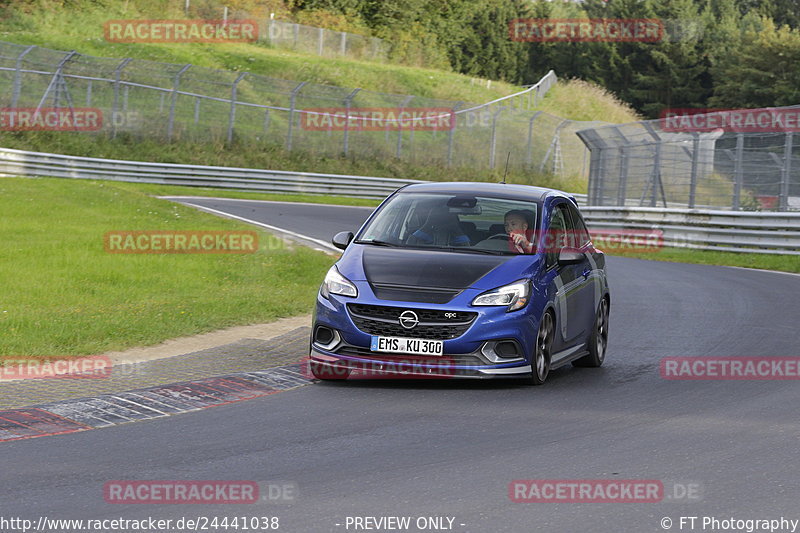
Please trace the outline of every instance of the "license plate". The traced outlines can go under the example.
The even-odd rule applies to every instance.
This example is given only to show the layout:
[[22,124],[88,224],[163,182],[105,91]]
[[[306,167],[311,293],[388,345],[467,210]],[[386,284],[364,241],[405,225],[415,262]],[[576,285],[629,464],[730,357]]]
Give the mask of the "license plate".
[[385,352],[411,354],[426,355],[434,355],[439,356],[443,355],[443,341],[421,339],[386,337],[372,336],[370,350],[376,352]]

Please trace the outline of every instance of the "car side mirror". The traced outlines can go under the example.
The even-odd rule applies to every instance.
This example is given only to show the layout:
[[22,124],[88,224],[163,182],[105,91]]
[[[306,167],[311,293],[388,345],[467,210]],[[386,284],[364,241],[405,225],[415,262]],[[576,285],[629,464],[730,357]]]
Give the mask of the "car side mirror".
[[354,237],[354,233],[347,231],[349,232],[340,232],[335,235],[332,239],[332,244],[337,248],[344,250],[350,243]]
[[565,247],[560,250],[558,257],[558,265],[568,265],[581,263],[585,258],[584,254],[578,250],[574,248]]

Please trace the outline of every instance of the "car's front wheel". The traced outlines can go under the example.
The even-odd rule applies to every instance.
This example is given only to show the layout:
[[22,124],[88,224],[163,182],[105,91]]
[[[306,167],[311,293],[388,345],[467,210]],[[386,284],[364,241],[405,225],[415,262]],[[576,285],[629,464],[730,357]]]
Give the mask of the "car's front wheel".
[[589,339],[588,346],[589,354],[571,363],[577,367],[599,367],[603,364],[607,348],[608,335],[609,307],[607,298],[603,298],[600,303],[596,316],[591,335]]
[[540,322],[532,364],[532,374],[531,383],[534,385],[542,385],[545,381],[549,373],[551,358],[551,349],[555,330],[553,318],[551,312],[545,312]]

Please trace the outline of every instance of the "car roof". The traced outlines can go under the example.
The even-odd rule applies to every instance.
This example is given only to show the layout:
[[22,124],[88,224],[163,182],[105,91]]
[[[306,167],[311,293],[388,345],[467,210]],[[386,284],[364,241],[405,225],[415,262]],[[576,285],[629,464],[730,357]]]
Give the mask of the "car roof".
[[484,196],[518,200],[541,201],[550,196],[561,197],[575,201],[571,195],[562,191],[546,188],[526,185],[483,182],[428,182],[412,184],[402,188],[400,192],[406,193],[459,194],[468,194],[478,196]]

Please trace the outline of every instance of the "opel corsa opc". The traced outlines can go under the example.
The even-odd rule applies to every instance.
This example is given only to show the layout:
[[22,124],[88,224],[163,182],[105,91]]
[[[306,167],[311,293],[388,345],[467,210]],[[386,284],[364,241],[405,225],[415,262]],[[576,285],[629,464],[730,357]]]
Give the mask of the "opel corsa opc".
[[309,365],[314,377],[325,380],[353,377],[526,378],[534,385],[543,384],[551,370],[570,363],[575,366],[600,367],[606,354],[610,300],[603,252],[595,249],[574,197],[560,191],[521,185],[474,183],[430,183],[405,186],[388,197],[369,217],[357,234],[342,232],[333,237],[333,244],[345,252],[328,272],[318,294],[312,328]]

